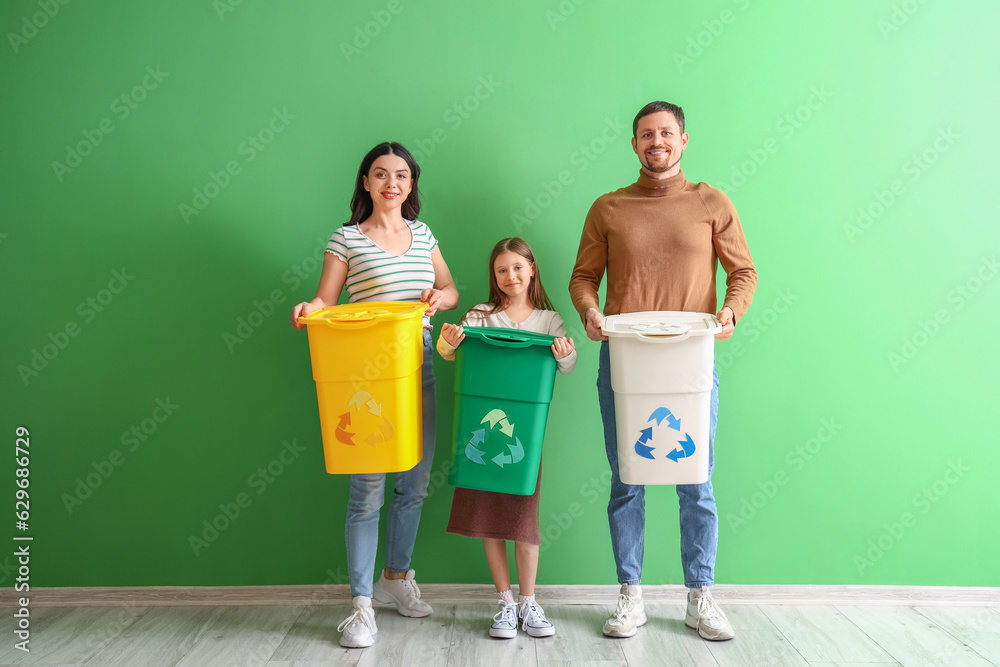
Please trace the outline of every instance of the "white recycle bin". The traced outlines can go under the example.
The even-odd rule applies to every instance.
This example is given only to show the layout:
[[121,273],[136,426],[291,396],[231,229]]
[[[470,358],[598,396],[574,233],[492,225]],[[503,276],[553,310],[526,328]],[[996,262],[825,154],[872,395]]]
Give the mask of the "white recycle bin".
[[673,311],[650,311],[609,316],[604,319],[603,333],[609,337],[611,382],[614,393],[617,427],[619,472],[621,481],[627,484],[659,485],[698,484],[708,481],[711,390],[713,386],[714,358],[714,336],[723,329],[713,314]]

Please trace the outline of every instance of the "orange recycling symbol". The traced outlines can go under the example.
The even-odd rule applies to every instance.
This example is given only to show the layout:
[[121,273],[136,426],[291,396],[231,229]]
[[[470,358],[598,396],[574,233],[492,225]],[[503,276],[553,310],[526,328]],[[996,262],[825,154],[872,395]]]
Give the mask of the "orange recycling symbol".
[[[365,391],[357,391],[347,403],[347,411],[339,416],[339,423],[336,429],[336,436],[337,440],[347,445],[356,446],[355,437],[359,437],[361,441],[374,447],[381,443],[391,440],[395,433],[394,427],[389,419],[382,415],[382,404],[378,402]],[[360,433],[367,434],[362,437]]]

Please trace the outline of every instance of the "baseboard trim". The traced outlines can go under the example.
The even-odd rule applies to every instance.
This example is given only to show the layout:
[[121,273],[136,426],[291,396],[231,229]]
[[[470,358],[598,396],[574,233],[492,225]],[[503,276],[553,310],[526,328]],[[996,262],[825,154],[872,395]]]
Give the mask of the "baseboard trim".
[[[17,593],[11,588],[0,589],[0,607],[17,607],[21,597],[29,597],[31,607],[152,606],[227,606],[349,604],[350,588],[345,585],[299,585],[295,586],[261,586],[207,587],[187,586],[32,588],[29,593]],[[728,604],[862,605],[866,606],[903,605],[1000,607],[1000,587],[871,586],[841,585],[719,585],[713,587],[714,598]],[[548,604],[612,605],[616,598],[619,587],[608,585],[536,586],[536,594]],[[496,595],[491,585],[427,584],[421,586],[422,597],[432,604],[478,604],[491,602]],[[643,586],[643,597],[649,602],[682,603],[685,598],[685,588],[678,585]]]

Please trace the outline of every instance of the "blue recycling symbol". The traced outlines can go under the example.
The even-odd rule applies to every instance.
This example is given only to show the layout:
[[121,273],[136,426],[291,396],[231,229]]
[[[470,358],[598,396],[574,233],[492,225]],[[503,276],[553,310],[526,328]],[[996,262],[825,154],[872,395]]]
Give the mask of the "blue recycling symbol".
[[[685,439],[676,441],[681,446],[674,449],[665,456],[669,459],[677,463],[680,459],[692,456],[695,451],[696,446],[690,435],[685,432]],[[679,432],[681,431],[681,420],[665,407],[658,407],[651,415],[647,422],[656,421],[658,427],[666,419],[669,427]],[[650,426],[640,431],[640,436],[635,444],[635,451],[639,456],[653,460],[653,453],[654,447],[644,444],[652,440],[652,427]]]

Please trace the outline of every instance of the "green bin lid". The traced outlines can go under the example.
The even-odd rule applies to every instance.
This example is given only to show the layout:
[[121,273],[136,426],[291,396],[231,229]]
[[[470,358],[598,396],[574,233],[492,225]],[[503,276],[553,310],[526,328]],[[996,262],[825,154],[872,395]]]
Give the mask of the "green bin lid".
[[476,339],[491,345],[510,348],[522,348],[537,345],[549,347],[553,344],[554,336],[528,331],[494,327],[483,327],[465,326],[463,330],[467,338]]

